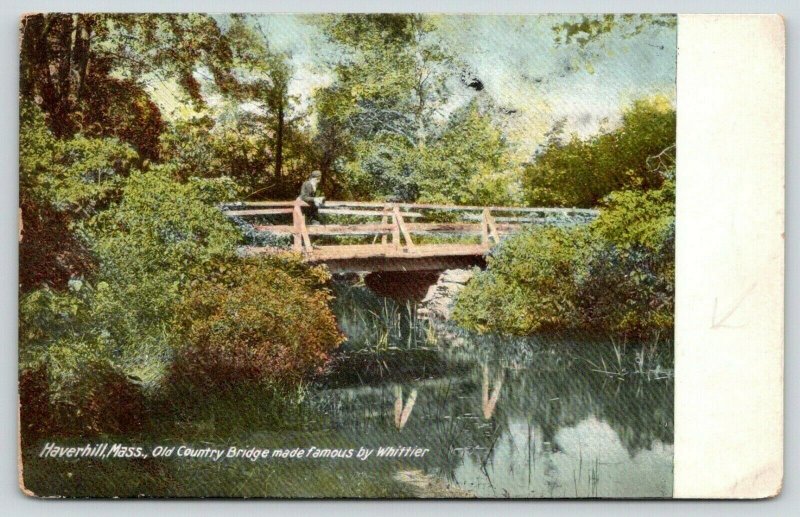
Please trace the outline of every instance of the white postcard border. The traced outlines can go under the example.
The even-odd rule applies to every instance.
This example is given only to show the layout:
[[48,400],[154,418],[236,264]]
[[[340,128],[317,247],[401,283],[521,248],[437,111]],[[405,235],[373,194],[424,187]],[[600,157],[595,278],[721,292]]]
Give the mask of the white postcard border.
[[785,31],[783,18],[776,15],[680,15],[678,24],[677,133],[676,350],[674,498],[758,498],[775,496],[783,483],[784,190]]

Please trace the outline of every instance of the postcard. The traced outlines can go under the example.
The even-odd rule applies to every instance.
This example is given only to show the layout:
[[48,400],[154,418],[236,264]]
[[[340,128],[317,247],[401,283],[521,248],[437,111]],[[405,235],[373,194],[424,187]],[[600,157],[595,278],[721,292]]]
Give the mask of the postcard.
[[30,496],[66,498],[205,497],[248,498],[759,498],[777,495],[782,484],[784,21],[775,15],[576,14],[502,15],[454,14],[180,14],[40,13],[24,15],[20,22],[19,163],[19,486]]

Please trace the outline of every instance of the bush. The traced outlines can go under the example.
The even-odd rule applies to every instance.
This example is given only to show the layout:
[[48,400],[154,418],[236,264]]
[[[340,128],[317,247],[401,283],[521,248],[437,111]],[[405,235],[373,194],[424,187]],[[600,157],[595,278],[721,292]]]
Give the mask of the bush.
[[225,194],[225,185],[207,185],[208,180],[200,180],[184,184],[171,180],[169,167],[159,167],[150,172],[133,174],[126,184],[121,201],[92,220],[86,233],[100,264],[92,306],[94,320],[102,323],[113,344],[113,351],[128,370],[150,381],[156,380],[163,365],[168,361],[177,336],[173,328],[176,309],[186,295],[190,283],[213,273],[218,264],[235,258],[235,249],[240,236],[237,230],[212,203]]
[[478,332],[497,331],[520,335],[537,331],[571,326],[578,316],[576,305],[577,278],[581,273],[581,259],[585,246],[585,231],[578,229],[550,228],[533,228],[506,240],[487,260],[487,270],[476,274],[464,290],[459,293],[453,316],[460,325]]
[[184,344],[178,348],[170,373],[169,384],[179,389],[190,389],[194,394],[220,392],[251,383],[287,388],[295,387],[321,370],[329,355],[343,340],[328,304],[331,296],[323,284],[329,279],[323,269],[307,267],[294,258],[266,257],[255,259],[242,259],[237,263],[221,266],[214,276],[192,284],[191,293],[178,310]]
[[662,188],[643,192],[635,190],[630,190],[613,192],[603,200],[600,217],[593,222],[592,230],[595,235],[621,248],[641,247],[655,252],[663,248],[665,242],[674,242],[675,188],[675,181],[670,177],[673,173],[669,172]]
[[640,337],[662,335],[668,336],[672,333],[674,317],[674,233],[667,233],[657,250],[638,245],[622,247],[605,242],[594,249],[586,264],[586,280],[580,284],[577,294],[577,301],[583,325],[589,328],[604,329],[623,335]]
[[118,198],[125,178],[138,160],[136,152],[129,146],[116,139],[86,138],[80,135],[68,140],[57,140],[46,125],[44,113],[34,103],[22,102],[20,108],[20,206],[22,214],[23,237],[20,246],[20,282],[23,293],[44,285],[64,290],[70,277],[92,274],[96,267],[95,259],[86,244],[74,231],[76,223],[97,213]]
[[141,428],[144,420],[144,397],[141,386],[115,362],[116,353],[114,343],[106,329],[109,322],[98,317],[93,304],[98,290],[78,280],[71,280],[67,291],[59,292],[44,287],[21,296],[20,302],[19,353],[21,414],[23,439],[28,441],[51,435],[70,435],[91,436],[105,433],[130,432]]
[[674,182],[667,180],[663,189],[645,192],[633,191],[617,192],[608,197],[598,219],[586,228],[534,228],[509,238],[487,260],[487,270],[477,274],[458,296],[453,314],[457,323],[468,329],[479,332],[495,332],[521,335],[539,331],[581,328],[606,331],[627,336],[640,337],[671,334],[673,325],[674,295]]
[[139,156],[132,147],[115,138],[87,138],[80,134],[68,140],[56,139],[46,126],[44,113],[32,103],[23,102],[20,109],[20,196],[25,203],[39,205],[50,205],[56,210],[68,213],[76,219],[88,217],[108,206],[109,203],[117,199],[125,179],[139,161]]
[[591,231],[601,245],[595,247],[586,264],[588,281],[582,284],[578,296],[586,325],[610,329],[625,334],[641,335],[657,333],[671,334],[674,320],[674,291],[675,185],[673,179],[667,179],[661,189],[644,192],[636,191],[614,192],[606,198],[600,216],[592,225]]
[[197,180],[184,185],[173,181],[166,168],[160,167],[149,173],[134,173],[125,184],[120,201],[85,223],[81,233],[99,261],[99,268],[86,279],[73,278],[64,282],[66,289],[41,288],[24,292],[20,298],[20,362],[25,418],[31,436],[49,430],[69,435],[133,430],[141,420],[143,401],[140,385],[132,380],[133,376],[153,385],[160,379],[170,360],[179,334],[175,329],[176,310],[184,299],[192,282],[209,274],[227,260],[235,260],[236,230],[212,204],[227,196],[233,185],[227,180]]
[[129,435],[143,429],[147,419],[145,397],[140,386],[116,368],[106,362],[95,362],[83,365],[79,374],[72,377],[69,383],[61,385],[54,383],[47,366],[43,364],[36,367],[21,370],[19,383],[21,431],[24,446],[34,445],[37,440],[59,436],[80,436],[85,438],[106,434]]

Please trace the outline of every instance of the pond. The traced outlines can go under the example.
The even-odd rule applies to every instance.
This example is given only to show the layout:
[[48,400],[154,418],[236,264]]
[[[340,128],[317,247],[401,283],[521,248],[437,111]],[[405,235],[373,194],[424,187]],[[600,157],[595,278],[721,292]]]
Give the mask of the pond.
[[514,339],[470,335],[451,328],[435,327],[417,318],[414,302],[400,302],[376,296],[362,285],[338,284],[335,308],[341,327],[349,337],[344,354],[314,402],[328,420],[325,426],[368,448],[406,447],[429,450],[421,457],[375,459],[347,465],[355,469],[395,469],[395,478],[434,490],[457,490],[480,497],[671,497],[672,491],[673,457],[673,379],[667,343],[657,351],[630,344],[620,344],[585,336],[555,336]]
[[[667,343],[643,346],[595,336],[557,335],[514,338],[470,335],[450,326],[419,318],[416,303],[376,295],[359,278],[334,281],[334,313],[348,339],[328,370],[295,401],[249,391],[178,411],[168,404],[163,417],[141,436],[101,436],[91,443],[120,443],[150,450],[155,445],[195,450],[236,448],[354,450],[353,457],[304,458],[273,456],[261,462],[246,457],[213,461],[199,457],[148,457],[140,459],[41,458],[41,443],[24,450],[26,486],[36,494],[78,497],[199,497],[559,497],[670,497],[672,493],[673,447],[673,396],[672,347]],[[360,450],[374,449],[369,458],[359,458]],[[74,445],[85,445],[86,440],[73,438]]]

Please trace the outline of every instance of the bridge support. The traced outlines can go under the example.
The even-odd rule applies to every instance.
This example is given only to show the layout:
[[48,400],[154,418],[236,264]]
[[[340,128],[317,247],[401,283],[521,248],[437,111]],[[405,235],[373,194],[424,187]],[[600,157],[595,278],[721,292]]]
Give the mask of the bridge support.
[[426,295],[430,287],[436,283],[440,276],[440,271],[407,271],[403,272],[389,271],[378,271],[364,275],[364,284],[377,295],[401,301],[408,301],[421,302]]
[[449,269],[468,269],[475,266],[485,267],[485,258],[481,255],[465,255],[461,256],[398,257],[393,256],[362,258],[333,259],[329,258],[324,261],[331,273],[335,274],[344,273],[377,272],[377,271],[392,272],[423,271],[435,271],[439,272]]

